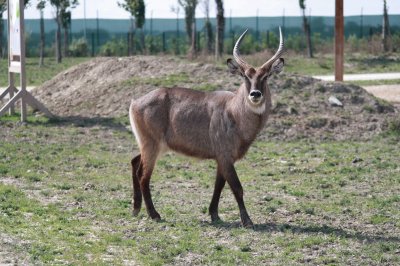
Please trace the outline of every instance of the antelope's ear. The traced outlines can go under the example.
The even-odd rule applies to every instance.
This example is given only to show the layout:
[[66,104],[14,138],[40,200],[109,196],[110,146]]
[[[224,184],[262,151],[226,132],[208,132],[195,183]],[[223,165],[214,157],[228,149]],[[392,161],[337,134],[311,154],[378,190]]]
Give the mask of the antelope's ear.
[[243,76],[243,73],[240,67],[233,59],[229,58],[228,60],[227,58],[227,62],[228,68],[231,74],[237,74],[241,76]]
[[270,74],[271,75],[275,73],[275,74],[279,74],[283,69],[284,65],[284,60],[283,58],[279,58],[279,59],[275,61],[271,67]]

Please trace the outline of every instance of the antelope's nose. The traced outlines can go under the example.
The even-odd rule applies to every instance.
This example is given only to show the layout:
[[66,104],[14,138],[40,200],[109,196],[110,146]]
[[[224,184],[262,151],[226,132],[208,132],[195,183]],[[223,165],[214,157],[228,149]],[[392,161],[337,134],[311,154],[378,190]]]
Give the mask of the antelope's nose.
[[253,90],[250,92],[250,96],[253,98],[257,99],[261,97],[262,95],[263,94],[259,91],[257,90]]

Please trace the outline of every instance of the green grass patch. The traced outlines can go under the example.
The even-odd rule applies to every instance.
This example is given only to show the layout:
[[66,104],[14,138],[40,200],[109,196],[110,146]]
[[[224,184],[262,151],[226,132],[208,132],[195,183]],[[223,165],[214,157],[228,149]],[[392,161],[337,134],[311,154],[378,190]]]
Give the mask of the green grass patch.
[[[370,55],[350,53],[345,55],[344,73],[350,74],[365,73],[375,73],[396,72],[400,72],[400,57],[396,56],[387,56],[375,57]],[[303,75],[332,75],[334,72],[334,59],[333,54],[316,54],[314,58],[309,58],[297,55],[285,59],[285,72],[295,73]],[[398,84],[399,82],[382,80],[382,81],[377,80],[378,81],[364,81],[348,82],[350,83],[360,85]]]
[[[61,72],[73,66],[91,59],[89,58],[81,58],[69,57],[67,58],[63,58],[62,63],[58,64],[54,58],[45,58],[45,63],[43,67],[39,67],[39,58],[26,58],[26,78],[27,86],[39,86],[44,82],[51,79],[56,75]],[[5,70],[0,72],[0,87],[7,87],[8,83],[8,74],[7,70],[8,64],[7,60],[0,60],[0,69]],[[16,83],[19,87],[19,79],[17,74]]]
[[138,217],[131,217],[131,195],[130,160],[137,149],[132,134],[123,128],[112,126],[116,123],[127,123],[124,119],[90,120],[78,124],[66,121],[31,123],[24,125],[7,118],[0,118],[1,127],[7,122],[7,130],[0,131],[0,231],[14,239],[12,250],[27,253],[31,264],[138,264],[143,265],[188,264],[251,265],[274,264],[284,265],[311,264],[359,265],[366,264],[399,264],[398,247],[400,240],[400,214],[398,189],[400,183],[398,139],[391,135],[380,136],[368,141],[340,141],[312,142],[307,140],[287,142],[256,141],[245,158],[235,165],[243,186],[246,205],[255,225],[255,230],[241,229],[237,204],[228,186],[223,190],[220,206],[221,223],[212,224],[207,213],[213,189],[216,165],[211,161],[201,161],[168,153],[158,161],[151,183],[154,204],[164,220],[158,223],[151,221],[143,208]]

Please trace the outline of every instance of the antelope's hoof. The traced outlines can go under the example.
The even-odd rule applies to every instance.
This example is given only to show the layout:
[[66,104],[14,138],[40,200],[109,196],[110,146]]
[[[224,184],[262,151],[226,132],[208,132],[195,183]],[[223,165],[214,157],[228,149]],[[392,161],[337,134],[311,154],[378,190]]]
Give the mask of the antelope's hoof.
[[161,217],[157,212],[153,212],[155,213],[150,214],[151,219],[157,222],[160,222],[161,221]]
[[222,221],[218,214],[211,214],[211,219],[212,223],[218,223],[222,222]]
[[244,228],[250,229],[254,229],[254,225],[252,221],[249,219],[245,221],[242,221],[242,224]]
[[140,214],[140,209],[134,209],[132,212],[132,216],[134,216],[134,217],[138,216],[139,212]]

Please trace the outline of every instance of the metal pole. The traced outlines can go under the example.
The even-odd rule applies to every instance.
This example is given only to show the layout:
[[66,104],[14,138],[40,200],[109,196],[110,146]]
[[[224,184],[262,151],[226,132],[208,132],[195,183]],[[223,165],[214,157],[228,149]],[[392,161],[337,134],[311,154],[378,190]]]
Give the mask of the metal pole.
[[283,9],[282,22],[282,31],[284,37],[285,35],[285,9]]
[[360,23],[360,38],[363,38],[363,8],[361,8],[361,12]]
[[257,9],[256,14],[256,40],[258,43],[259,39],[259,9]]
[[179,7],[177,7],[176,15],[177,13],[176,26],[177,27],[176,30],[176,54],[179,54],[180,53],[179,42]]
[[84,36],[85,40],[87,40],[87,36],[86,27],[87,29],[86,20],[86,0],[84,0]]
[[153,34],[153,10],[151,11],[150,26],[150,36],[154,35]]
[[96,24],[96,51],[98,51],[100,45],[99,36],[100,35],[99,30],[99,13],[97,9],[97,13],[96,11],[97,15]]
[[336,0],[335,26],[335,81],[343,81],[344,65],[344,29],[343,6],[343,0]]
[[165,54],[166,50],[166,39],[165,32],[163,32],[162,35],[162,43],[163,51]]
[[230,9],[230,13],[229,24],[229,30],[231,34],[232,31],[232,9]]
[[[20,77],[20,82],[21,92],[25,92],[26,90],[26,78],[25,57],[25,50],[24,31],[25,33],[24,26],[24,2],[23,0],[19,0],[20,20],[19,19],[20,27],[20,46],[21,50],[20,59],[21,68]],[[26,122],[27,118],[27,114],[26,101],[25,97],[21,97],[21,122]]]

